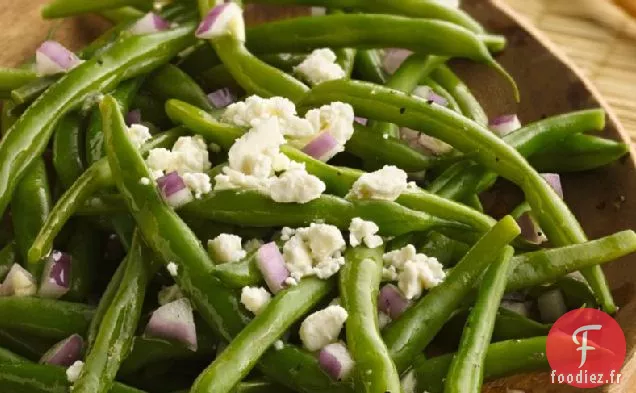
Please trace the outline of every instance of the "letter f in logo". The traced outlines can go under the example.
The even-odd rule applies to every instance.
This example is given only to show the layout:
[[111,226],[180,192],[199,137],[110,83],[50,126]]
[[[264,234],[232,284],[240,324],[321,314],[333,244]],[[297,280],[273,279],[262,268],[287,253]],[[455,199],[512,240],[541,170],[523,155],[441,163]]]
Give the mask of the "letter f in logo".
[[[581,351],[581,362],[578,368],[581,368],[585,364],[586,360],[587,351],[595,350],[595,347],[587,345],[588,339],[588,331],[593,330],[601,330],[602,325],[584,325],[574,331],[572,335],[572,339],[575,344],[580,345],[577,349],[577,351]],[[582,338],[581,342],[578,341],[577,336],[580,332]]]

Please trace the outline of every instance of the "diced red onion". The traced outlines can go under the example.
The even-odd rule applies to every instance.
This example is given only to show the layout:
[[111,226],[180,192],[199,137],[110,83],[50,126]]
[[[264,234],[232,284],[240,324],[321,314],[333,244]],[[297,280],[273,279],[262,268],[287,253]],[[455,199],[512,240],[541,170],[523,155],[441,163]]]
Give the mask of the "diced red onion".
[[320,134],[303,147],[302,151],[307,154],[319,160],[326,162],[341,150],[339,143],[333,135],[330,132],[326,131]]
[[57,251],[53,251],[49,256],[43,270],[43,273],[38,295],[45,298],[59,298],[68,292],[70,284],[70,278],[72,262],[72,258],[70,254]]
[[543,173],[541,175],[556,193],[563,199],[564,195],[560,177],[560,175],[555,173]]
[[528,317],[530,313],[530,306],[527,302],[523,302],[506,300],[502,300],[500,305],[501,307],[526,317]]
[[225,3],[212,8],[199,25],[195,33],[197,38],[206,39],[210,39],[229,34],[242,41],[245,41],[245,30],[243,17],[241,7],[234,3]]
[[381,288],[378,297],[378,309],[389,316],[393,320],[397,319],[409,306],[409,302],[397,287],[391,284],[387,284]]
[[192,193],[178,173],[175,171],[167,174],[157,179],[157,184],[160,191],[170,206],[177,208],[184,205],[193,200]]
[[344,343],[335,343],[329,344],[320,350],[319,355],[319,363],[322,369],[326,371],[333,379],[338,380],[344,379],[349,375],[353,368],[354,362]]
[[521,124],[516,114],[508,114],[506,115],[499,116],[489,122],[489,128],[498,135],[502,137],[520,128]]
[[42,356],[39,363],[44,364],[56,365],[58,366],[67,367],[71,366],[74,362],[81,359],[83,350],[84,342],[81,336],[77,334],[73,334],[73,335],[57,343]]
[[552,289],[541,294],[537,299],[537,303],[542,322],[549,323],[554,322],[568,311],[563,295],[559,289]]
[[[31,273],[26,270],[21,266],[18,263],[13,264],[0,288],[0,296],[31,296],[36,294],[37,290],[36,283]],[[15,287],[17,282],[20,286]]]
[[231,103],[235,102],[236,98],[232,92],[227,88],[222,88],[208,94],[208,98],[210,102],[215,108],[219,109],[224,108],[231,104]]
[[535,244],[540,244],[544,243],[547,239],[538,224],[531,215],[530,212],[525,212],[516,220],[521,230],[521,236],[525,239],[530,243]]
[[41,44],[39,48],[36,51],[36,70],[39,75],[49,75],[66,72],[78,65],[82,62],[75,54],[59,43],[51,40],[47,40]]
[[429,86],[420,86],[415,89],[413,93],[418,96],[428,101],[431,101],[439,105],[444,106],[448,106],[448,100],[434,92]]
[[152,12],[149,12],[141,18],[134,23],[128,30],[133,34],[138,35],[151,34],[170,29],[171,25],[170,23],[158,15]]
[[368,119],[356,116],[354,119],[355,122],[362,125],[366,126],[368,122]]
[[387,73],[392,74],[396,71],[405,59],[413,53],[405,49],[393,48],[391,49],[387,49],[383,60],[383,68]]
[[192,308],[189,299],[181,298],[158,308],[153,312],[144,332],[146,336],[178,341],[186,345],[191,351],[197,351],[197,337]]
[[141,110],[139,109],[133,109],[127,113],[125,117],[125,121],[127,126],[131,126],[133,124],[141,124],[142,122]]
[[276,243],[274,241],[261,246],[257,252],[257,265],[263,276],[268,287],[272,293],[276,293],[285,288],[285,281],[290,275],[289,271],[286,266],[284,259]]

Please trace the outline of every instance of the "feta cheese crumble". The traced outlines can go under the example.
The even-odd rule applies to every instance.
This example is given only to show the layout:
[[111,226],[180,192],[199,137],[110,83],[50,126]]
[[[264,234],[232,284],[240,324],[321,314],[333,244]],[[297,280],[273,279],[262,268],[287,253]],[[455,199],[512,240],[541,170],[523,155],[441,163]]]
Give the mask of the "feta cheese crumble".
[[127,133],[132,143],[137,149],[141,147],[145,142],[151,138],[151,135],[149,131],[149,128],[143,125],[139,124],[133,124],[127,128]]
[[167,266],[167,269],[169,273],[172,277],[177,277],[178,273],[178,266],[177,264],[173,262],[169,262]]
[[210,178],[207,174],[203,173],[185,173],[182,177],[185,184],[193,193],[195,198],[200,199],[202,195],[210,192],[212,187]]
[[324,279],[328,278],[337,273],[342,265],[344,265],[344,258],[341,254],[346,247],[346,243],[339,229],[332,225],[317,223],[313,223],[308,227],[298,228],[292,236],[283,246],[283,258],[292,278],[298,281],[304,276],[315,275],[319,278]]
[[147,177],[142,177],[140,180],[140,184],[145,185],[149,185],[151,184],[151,180]]
[[306,348],[311,351],[316,351],[321,349],[327,345],[336,341],[348,316],[347,310],[340,306],[334,305],[315,312],[307,317],[301,324],[299,333],[301,341]]
[[349,228],[350,235],[349,240],[351,246],[356,247],[361,244],[364,243],[366,247],[375,248],[383,244],[383,239],[375,233],[379,232],[379,227],[373,222],[364,220],[356,216],[351,222]]
[[346,74],[340,65],[336,63],[337,57],[335,53],[330,48],[321,48],[313,51],[304,61],[294,68],[294,72],[300,75],[311,84],[319,84],[323,82],[333,80],[345,78]]
[[244,305],[246,309],[253,313],[253,314],[258,315],[263,309],[271,300],[271,295],[265,288],[261,287],[256,287],[244,286],[241,291],[241,297],[240,302]]
[[407,173],[395,166],[385,166],[383,168],[374,172],[364,174],[357,179],[353,185],[347,197],[358,199],[374,199],[394,201],[407,189]]
[[274,348],[277,350],[282,350],[284,347],[284,342],[282,340],[278,340],[274,342]]
[[278,177],[272,178],[269,182],[268,192],[273,201],[284,203],[307,203],[319,197],[326,189],[326,185],[317,177],[308,173],[303,165],[300,169],[296,169],[288,170]]
[[77,360],[79,361],[76,361],[70,366],[66,369],[66,373],[67,379],[70,383],[74,383],[79,377],[83,368],[85,362]]
[[247,241],[244,246],[245,251],[249,253],[250,252],[258,250],[264,243],[263,241],[257,238],[254,238]]
[[392,277],[393,281],[397,280],[399,289],[406,298],[410,300],[421,296],[423,290],[432,288],[440,284],[446,277],[443,267],[436,258],[427,256],[421,253],[417,253],[415,247],[410,244],[400,249],[384,254],[383,258],[385,267],[384,271],[395,272],[396,276]]
[[208,241],[208,246],[215,259],[215,262],[220,263],[234,262],[244,258],[246,256],[246,252],[241,245],[242,240],[239,236],[223,233]]

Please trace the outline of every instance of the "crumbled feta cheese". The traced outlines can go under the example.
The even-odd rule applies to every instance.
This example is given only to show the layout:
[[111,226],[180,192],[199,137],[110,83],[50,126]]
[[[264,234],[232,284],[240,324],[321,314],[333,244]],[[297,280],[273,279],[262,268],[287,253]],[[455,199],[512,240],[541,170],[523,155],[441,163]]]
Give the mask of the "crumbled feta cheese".
[[187,136],[178,138],[171,150],[160,148],[151,149],[146,160],[147,165],[153,172],[153,177],[157,172],[166,173],[176,171],[181,175],[188,173],[199,173],[204,172],[211,168],[211,164],[208,157],[207,146],[204,139],[200,136],[193,137]]
[[317,134],[327,130],[339,143],[344,146],[353,134],[354,128],[353,124],[355,120],[354,111],[351,105],[340,102],[332,102],[331,104],[322,106],[318,109],[313,109],[308,111],[305,117],[309,120]]
[[328,305],[338,305],[338,306],[342,305],[341,298],[339,297],[337,297],[333,299]]
[[167,266],[167,269],[169,273],[172,277],[176,277],[178,274],[178,266],[177,264],[173,262],[169,262]]
[[345,78],[346,74],[340,65],[336,63],[337,57],[335,53],[329,48],[315,49],[304,61],[294,68],[294,72],[298,73],[305,79],[312,84],[318,84],[327,81]]
[[210,192],[212,187],[210,178],[207,174],[203,173],[184,173],[182,177],[185,184],[194,194],[195,198],[201,198],[202,195]]
[[283,227],[281,231],[281,240],[286,241],[290,239],[295,233],[295,229],[288,227]]
[[371,173],[366,173],[356,180],[349,193],[348,197],[360,199],[376,199],[394,201],[407,189],[407,174],[402,170],[394,166],[385,166],[381,169]]
[[308,227],[297,229],[296,236],[302,236],[311,249],[312,257],[317,260],[322,260],[334,256],[334,254],[342,252],[346,248],[346,243],[339,229],[332,225],[317,223],[313,223]]
[[398,281],[398,287],[407,299],[413,299],[419,297],[424,289],[429,289],[438,285],[443,281],[446,275],[442,266],[436,258],[426,256],[425,254],[417,253],[414,246],[409,244],[401,249],[384,254],[383,258],[385,266],[383,270],[383,276],[393,275],[391,281]]
[[260,178],[268,178],[274,174],[273,164],[276,157],[281,154],[279,149],[286,141],[281,133],[278,122],[273,119],[268,119],[253,128],[241,137],[233,144],[228,153],[228,159],[229,167],[242,173]]
[[153,177],[157,174],[162,177],[164,171],[169,172],[175,171],[178,166],[178,157],[169,150],[165,148],[155,148],[150,150],[147,157],[146,162],[149,168],[153,173]]
[[151,180],[147,177],[142,177],[140,180],[140,184],[145,185],[149,185],[151,184]]
[[[0,296],[7,296],[26,297],[35,295],[37,291],[37,284],[31,273],[15,262],[11,267],[4,280],[4,285],[0,285]],[[56,252],[52,255],[55,259]]]
[[395,266],[390,266],[386,267],[383,267],[382,274],[382,280],[385,281],[397,281],[398,277],[398,275],[397,270]]
[[379,231],[379,227],[373,222],[364,220],[356,216],[351,222],[349,228],[350,234],[349,241],[351,246],[356,247],[364,242],[365,246],[371,248],[375,248],[383,244],[383,239],[379,236],[375,234]]
[[83,368],[85,362],[77,360],[79,361],[76,361],[70,366],[66,369],[66,373],[67,379],[70,383],[74,383],[79,377]]
[[308,173],[303,167],[299,169],[288,170],[278,177],[274,177],[270,179],[268,187],[269,194],[273,201],[284,203],[306,203],[318,198],[326,189],[325,183],[317,177]]
[[295,235],[283,245],[283,256],[287,267],[293,279],[298,280],[304,276],[311,274],[313,269],[313,263],[310,249],[301,236]]
[[291,275],[294,279],[299,280],[304,276],[315,275],[322,279],[325,279],[337,273],[344,263],[344,258],[341,254],[345,248],[346,244],[339,229],[331,225],[319,223],[313,223],[308,227],[295,229],[295,234],[283,245],[283,255],[287,267]]
[[301,341],[306,348],[311,351],[315,351],[319,350],[325,346],[336,341],[347,318],[348,314],[346,310],[340,306],[328,306],[327,308],[317,311],[310,315],[302,322],[299,333]]
[[298,281],[294,278],[290,276],[291,277],[287,277],[284,282],[287,286],[294,286],[298,285]]
[[284,342],[282,340],[278,340],[274,342],[274,346],[275,350],[282,350],[284,347]]
[[208,246],[212,252],[217,263],[221,263],[234,262],[244,258],[246,256],[246,252],[241,245],[242,240],[239,236],[223,233],[213,239],[208,241]]
[[149,128],[143,125],[139,124],[133,124],[127,128],[127,134],[130,139],[132,144],[137,148],[141,147],[145,142],[151,138],[151,135],[149,131]]
[[163,286],[161,290],[159,291],[158,296],[158,302],[160,306],[170,303],[174,301],[185,297],[176,283],[175,285],[169,286]]
[[378,312],[378,322],[379,328],[380,330],[387,326],[391,321],[391,319],[388,315],[383,312]]
[[261,247],[264,243],[262,240],[256,238],[246,241],[244,247],[245,251],[249,253],[250,252],[255,251]]
[[244,286],[241,291],[241,302],[245,307],[249,311],[256,315],[258,315],[263,309],[271,300],[271,295],[265,288],[261,287],[254,287]]

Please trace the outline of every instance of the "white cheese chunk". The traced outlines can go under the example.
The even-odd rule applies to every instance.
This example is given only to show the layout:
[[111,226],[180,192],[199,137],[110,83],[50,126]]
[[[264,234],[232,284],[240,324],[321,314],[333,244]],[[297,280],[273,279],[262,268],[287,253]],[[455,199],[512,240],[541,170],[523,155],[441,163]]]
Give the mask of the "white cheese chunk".
[[348,196],[349,198],[364,199],[374,199],[394,201],[407,189],[407,174],[402,170],[394,166],[385,166],[377,171],[363,174],[353,185]]
[[173,262],[169,262],[167,266],[167,269],[169,273],[172,277],[177,277],[178,273],[178,266],[177,264]]
[[149,128],[143,125],[139,124],[133,124],[127,128],[127,133],[133,145],[137,148],[141,147],[141,146],[152,137],[149,131]]
[[337,57],[335,53],[330,48],[321,48],[313,51],[304,61],[294,68],[294,71],[300,75],[310,83],[315,85],[327,81],[345,78],[346,74],[340,65],[336,63]]
[[203,173],[184,173],[182,178],[186,186],[192,191],[194,195],[197,199],[210,192],[212,187],[210,178],[207,174]]
[[351,246],[356,247],[364,242],[365,246],[371,248],[375,248],[383,244],[383,239],[375,234],[379,231],[379,227],[373,222],[364,220],[356,216],[351,222],[349,228],[350,234],[349,241]]
[[340,306],[334,305],[318,311],[310,315],[302,322],[299,333],[301,341],[306,348],[311,351],[315,351],[319,350],[327,345],[336,341],[348,316],[347,311]]
[[446,277],[443,267],[436,258],[426,256],[425,254],[417,253],[414,246],[410,244],[400,249],[384,254],[383,258],[385,266],[383,272],[383,276],[389,280],[398,282],[398,287],[407,299],[412,299],[420,297],[423,290],[432,288],[440,284]]
[[209,240],[208,244],[214,256],[217,263],[225,263],[238,261],[246,256],[246,251],[241,247],[242,240],[239,236],[223,233],[213,239]]
[[268,191],[270,196],[274,201],[282,203],[306,203],[318,198],[326,189],[325,183],[315,176],[310,174],[302,166],[302,169],[295,169],[286,171],[280,176],[271,178],[268,184]]
[[249,311],[256,315],[258,315],[263,309],[271,300],[271,295],[265,288],[261,287],[256,287],[244,286],[241,291],[241,302],[245,307]]
[[67,379],[70,383],[74,383],[79,377],[83,368],[84,364],[84,362],[77,360],[79,361],[76,361],[70,366],[66,369],[66,375]]
[[313,223],[308,227],[295,229],[295,234],[283,245],[283,256],[288,269],[294,279],[298,280],[305,276],[311,275],[315,275],[322,279],[326,279],[336,274],[344,263],[344,258],[341,254],[346,247],[346,243],[340,231],[337,227],[331,225],[318,223]]

